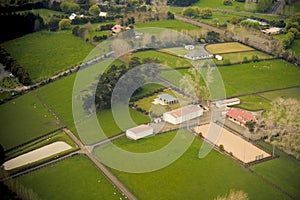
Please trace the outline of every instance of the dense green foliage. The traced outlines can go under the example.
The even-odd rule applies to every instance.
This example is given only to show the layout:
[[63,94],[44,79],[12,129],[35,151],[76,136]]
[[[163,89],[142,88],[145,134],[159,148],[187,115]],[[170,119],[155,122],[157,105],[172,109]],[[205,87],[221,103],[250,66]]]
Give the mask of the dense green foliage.
[[188,6],[192,4],[197,2],[199,0],[168,0],[168,4],[170,5],[179,6]]

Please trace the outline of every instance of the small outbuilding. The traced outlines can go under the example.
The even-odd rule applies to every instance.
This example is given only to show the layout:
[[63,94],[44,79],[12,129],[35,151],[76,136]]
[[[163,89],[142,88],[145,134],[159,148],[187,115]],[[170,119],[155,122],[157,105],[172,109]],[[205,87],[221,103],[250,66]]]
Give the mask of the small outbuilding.
[[178,101],[179,100],[171,95],[167,94],[160,94],[159,96],[158,94],[158,99],[165,104],[169,104],[168,105],[177,103]]
[[76,18],[78,16],[74,13],[72,13],[69,17],[70,20],[72,20]]
[[163,117],[164,121],[168,122],[175,125],[201,116],[202,114],[203,116],[203,108],[202,108],[198,105],[190,105],[170,111],[163,114]]
[[142,125],[126,130],[126,136],[131,139],[136,140],[146,137],[153,134],[153,128],[151,126],[147,125],[143,124],[145,125]]
[[99,15],[101,17],[106,17],[108,13],[106,12],[100,12]]
[[262,30],[262,32],[267,34],[272,35],[280,34],[282,30],[281,28],[273,27],[270,28]]
[[219,61],[223,60],[223,57],[220,55],[215,55],[215,58]]
[[111,30],[112,33],[114,34],[121,33],[119,32],[123,31],[124,28],[119,24],[118,24],[114,26],[113,26]]
[[229,98],[231,99],[226,99],[218,101],[215,102],[216,106],[216,107],[220,108],[222,107],[236,105],[240,104],[240,99],[238,98]]
[[185,45],[185,49],[188,50],[194,50],[195,49],[194,45]]

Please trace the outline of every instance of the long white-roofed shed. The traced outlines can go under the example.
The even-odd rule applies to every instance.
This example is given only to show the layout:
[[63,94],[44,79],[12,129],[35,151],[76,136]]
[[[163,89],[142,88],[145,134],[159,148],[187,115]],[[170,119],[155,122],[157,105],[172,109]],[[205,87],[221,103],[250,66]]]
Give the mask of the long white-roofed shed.
[[126,130],[126,136],[131,139],[136,140],[140,139],[153,134],[153,128],[151,126],[147,125],[143,124],[145,125],[142,125]]
[[186,121],[199,117],[202,115],[203,115],[203,108],[202,108],[198,105],[189,105],[184,107],[164,113],[163,116],[164,121],[168,122],[172,124],[179,124]]

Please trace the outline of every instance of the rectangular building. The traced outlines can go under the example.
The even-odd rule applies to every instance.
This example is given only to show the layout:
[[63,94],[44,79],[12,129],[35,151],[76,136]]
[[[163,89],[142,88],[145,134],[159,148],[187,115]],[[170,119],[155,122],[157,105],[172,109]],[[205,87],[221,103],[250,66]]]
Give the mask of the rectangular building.
[[168,122],[175,125],[198,117],[202,115],[203,115],[203,108],[202,108],[198,105],[189,105],[184,107],[164,113],[163,116],[164,121]]
[[145,125],[141,125],[127,130],[126,132],[126,136],[131,139],[136,140],[140,139],[153,134],[153,128],[151,126],[147,125],[143,124]]

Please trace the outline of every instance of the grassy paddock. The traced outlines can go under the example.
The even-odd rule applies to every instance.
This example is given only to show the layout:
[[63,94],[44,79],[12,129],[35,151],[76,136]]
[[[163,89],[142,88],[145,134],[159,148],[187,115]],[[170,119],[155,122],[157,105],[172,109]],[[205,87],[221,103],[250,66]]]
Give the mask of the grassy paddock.
[[36,97],[33,92],[27,94],[6,103],[0,106],[0,125],[1,129],[0,136],[0,142],[6,150],[43,135],[58,128],[61,126],[57,124],[55,119],[48,111],[44,106]]
[[234,65],[226,67],[220,67],[218,68],[223,78],[223,79],[227,94],[227,96],[230,96],[248,93],[262,91],[266,90],[283,88],[292,86],[296,86],[300,85],[300,81],[299,78],[300,72],[299,68],[285,61],[281,60],[272,60],[268,61],[255,62],[244,64]]
[[241,99],[241,104],[234,106],[235,107],[241,108],[252,111],[263,110],[261,109],[268,110],[269,110],[271,106],[270,102],[263,98],[256,95],[251,95],[247,96],[239,97],[240,101]]
[[259,51],[250,51],[248,52],[240,52],[234,53],[220,54],[223,58],[222,62],[215,59],[216,64],[226,64],[226,60],[229,61],[231,62],[229,63],[241,63],[247,61],[253,61],[253,56],[257,56],[259,60],[270,59],[274,57]]
[[298,87],[299,88],[295,88],[289,89],[276,91],[263,93],[261,94],[260,95],[270,100],[271,101],[275,100],[275,99],[280,97],[287,98],[295,98],[299,100],[300,100],[300,88]]
[[84,156],[78,155],[67,159],[52,165],[22,176],[21,176],[14,180],[19,184],[31,190],[41,199],[49,200],[54,199],[71,199],[75,200],[86,199],[120,199],[122,196],[99,171],[93,164],[91,161]]
[[16,12],[19,13],[23,13],[30,12],[37,15],[37,14],[41,16],[46,24],[47,23],[48,23],[53,15],[64,15],[64,13],[63,12],[57,11],[46,9],[31,9],[33,10],[28,10]]
[[[300,185],[300,162],[293,159],[284,153],[280,151],[276,151],[276,153],[280,155],[280,157],[269,161],[265,162],[252,166],[251,165],[251,169],[268,180],[277,185],[281,188],[283,189],[297,199],[300,198],[300,193],[299,189]],[[263,142],[259,142],[259,143],[272,151],[272,146],[268,144]]]
[[[249,194],[250,199],[287,199],[289,198],[256,176],[251,173],[242,166],[234,161],[230,158],[213,150],[203,159],[198,158],[199,147],[202,145],[202,141],[196,139],[186,152],[176,161],[167,167],[150,173],[134,174],[112,170],[117,176],[140,199],[211,199],[215,198],[219,195],[224,195],[232,189],[239,190],[243,190]],[[174,132],[136,141],[128,141],[124,138],[115,142],[116,145],[128,151],[139,152],[145,152],[154,151],[169,143],[169,141],[173,138],[175,133]],[[177,183],[175,184],[163,184],[165,183]]]
[[255,50],[252,48],[237,42],[229,42],[227,43],[222,43],[214,44],[210,44],[205,47],[207,51],[208,51],[213,54],[217,54],[232,53],[237,52],[250,51]]
[[[197,3],[193,5],[201,7],[206,7],[215,9],[236,10],[242,10],[242,11],[246,10],[245,7],[245,3],[241,2],[232,1],[233,5],[231,6],[227,6],[223,5],[223,0],[201,0]],[[238,6],[238,9],[237,8]]]
[[61,31],[55,32],[42,31],[30,34],[29,34],[19,38],[6,42],[2,44],[15,59],[28,71],[33,82],[37,82],[41,80],[49,77],[59,72],[76,65],[80,64],[94,47],[90,44],[84,41],[78,37],[72,35],[71,31]]
[[[291,47],[292,51],[293,51],[297,54],[299,55],[300,53],[300,39],[296,39],[296,41],[295,39]],[[300,3],[299,4],[300,6]]]
[[141,24],[135,24],[136,28],[140,28],[153,27],[169,29],[180,31],[183,30],[200,30],[201,28],[197,26],[192,25],[181,21],[175,20],[162,20],[160,21],[156,21],[148,22]]

